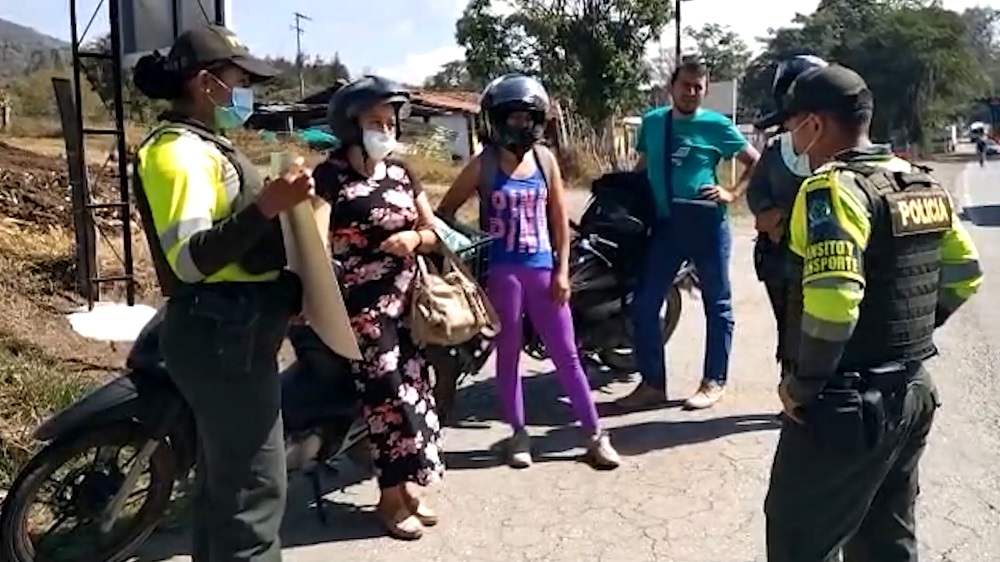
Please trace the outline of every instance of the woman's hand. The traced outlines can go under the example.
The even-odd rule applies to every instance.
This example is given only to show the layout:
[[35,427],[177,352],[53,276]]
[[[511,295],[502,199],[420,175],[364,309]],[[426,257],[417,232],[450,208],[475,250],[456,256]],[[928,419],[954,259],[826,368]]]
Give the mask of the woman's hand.
[[571,290],[568,272],[563,268],[558,268],[553,274],[551,287],[553,300],[560,305],[566,304],[569,300],[571,294]]
[[380,246],[380,250],[401,257],[409,255],[415,252],[422,242],[422,238],[419,232],[411,230],[409,231],[397,232],[384,241]]
[[267,183],[257,198],[256,204],[264,215],[269,218],[273,218],[279,214],[310,198],[314,192],[315,182],[309,169],[301,168],[296,173],[284,175]]

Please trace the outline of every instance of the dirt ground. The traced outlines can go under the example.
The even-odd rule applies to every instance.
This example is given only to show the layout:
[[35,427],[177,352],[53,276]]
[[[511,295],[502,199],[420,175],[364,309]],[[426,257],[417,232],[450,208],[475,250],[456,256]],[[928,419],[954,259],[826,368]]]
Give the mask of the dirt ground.
[[[6,313],[0,318],[0,337],[9,345],[30,348],[71,368],[99,372],[119,367],[123,356],[120,347],[84,339],[70,330],[64,315],[84,304],[75,293],[76,278],[71,191],[64,157],[37,153],[0,141],[0,304]],[[106,276],[124,273],[121,223],[114,209],[101,209],[94,212],[97,229],[99,275]],[[106,203],[120,201],[116,166],[90,166],[88,170],[93,203]],[[134,229],[137,271],[140,295],[146,296],[153,280],[141,234]],[[116,298],[122,294],[123,287],[111,287],[104,298]]]
[[[71,191],[66,160],[58,156],[41,154],[23,149],[4,142],[0,142],[0,198],[0,216],[20,220],[32,225],[73,228]],[[90,165],[88,171],[92,203],[112,203],[120,200],[117,169],[116,165],[102,166]],[[95,210],[95,216],[105,224],[113,223],[117,211],[109,209]]]

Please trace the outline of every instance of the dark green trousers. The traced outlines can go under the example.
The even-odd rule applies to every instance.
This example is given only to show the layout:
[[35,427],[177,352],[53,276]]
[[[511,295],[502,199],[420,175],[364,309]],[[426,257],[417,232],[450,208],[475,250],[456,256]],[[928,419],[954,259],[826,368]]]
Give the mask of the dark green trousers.
[[884,438],[877,447],[857,455],[840,454],[818,442],[807,428],[787,420],[782,427],[765,504],[768,562],[836,562],[842,549],[844,562],[916,562],[918,558],[914,507],[918,491],[918,465],[926,444],[938,403],[937,394],[929,375],[921,366],[910,377],[906,387],[887,406],[890,411],[888,427]]
[[282,558],[278,534],[285,507],[287,481],[276,355],[284,337],[298,297],[293,279],[284,278],[275,283],[231,284],[224,286],[194,286],[169,299],[160,346],[169,372],[194,413],[199,442],[196,488],[194,502],[193,559],[197,562],[277,562]]

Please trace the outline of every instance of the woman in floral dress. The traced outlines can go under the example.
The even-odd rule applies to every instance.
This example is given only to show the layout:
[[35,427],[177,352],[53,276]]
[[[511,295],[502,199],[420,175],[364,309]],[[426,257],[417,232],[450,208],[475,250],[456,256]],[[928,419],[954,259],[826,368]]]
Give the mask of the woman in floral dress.
[[352,365],[370,434],[371,450],[381,492],[377,513],[391,536],[402,539],[417,539],[438,517],[418,496],[419,489],[441,479],[444,468],[440,454],[440,425],[434,405],[431,368],[421,349],[414,343],[404,321],[408,314],[412,283],[416,275],[415,252],[432,250],[438,242],[433,229],[433,212],[418,182],[403,162],[391,157],[395,144],[395,128],[400,110],[410,95],[398,85],[377,77],[367,77],[342,87],[331,101],[329,119],[332,131],[343,143],[315,171],[318,193],[332,203],[330,241],[333,257],[342,263],[345,303],[364,358]]

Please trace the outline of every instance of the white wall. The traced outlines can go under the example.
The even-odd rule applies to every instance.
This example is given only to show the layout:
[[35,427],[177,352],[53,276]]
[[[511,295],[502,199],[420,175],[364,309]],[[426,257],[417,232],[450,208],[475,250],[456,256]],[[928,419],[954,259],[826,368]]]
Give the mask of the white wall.
[[465,160],[469,158],[470,150],[470,142],[467,119],[465,115],[457,114],[453,115],[434,116],[429,119],[430,124],[446,128],[456,133],[454,144],[451,148],[453,154]]

